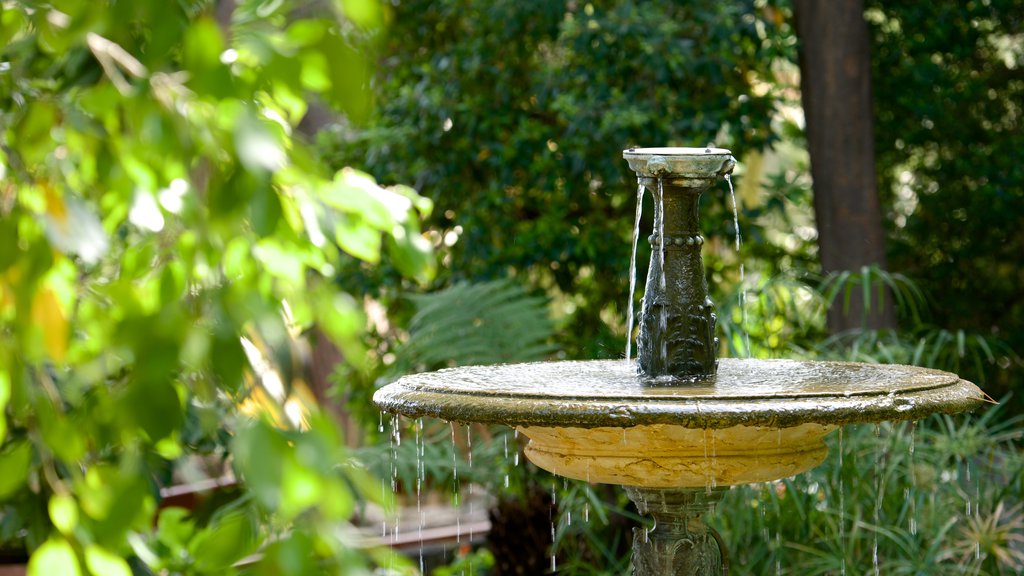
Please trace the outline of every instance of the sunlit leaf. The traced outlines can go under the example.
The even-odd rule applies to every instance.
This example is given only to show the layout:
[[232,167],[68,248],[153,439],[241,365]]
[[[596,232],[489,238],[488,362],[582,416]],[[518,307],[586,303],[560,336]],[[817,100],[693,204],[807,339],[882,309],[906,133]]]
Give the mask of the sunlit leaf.
[[78,576],[82,574],[75,552],[71,544],[62,538],[48,540],[33,553],[28,563],[27,572],[28,576]]
[[388,252],[394,265],[405,275],[416,279],[422,282],[426,282],[433,278],[436,273],[436,263],[434,259],[432,245],[414,229],[410,227],[396,226],[392,235],[388,236]]
[[71,495],[67,494],[56,494],[50,497],[48,506],[49,516],[55,527],[62,533],[66,535],[71,535],[78,523],[79,516],[77,503]]
[[383,22],[382,10],[384,5],[378,2],[371,0],[334,0],[334,4],[345,17],[357,25],[366,28],[375,28],[380,26]]
[[376,263],[380,261],[380,255],[382,240],[381,232],[373,228],[368,227],[362,219],[342,214],[338,217],[335,223],[334,239],[340,248],[349,254],[355,257],[371,263]]
[[90,573],[96,576],[131,576],[132,572],[127,562],[121,557],[106,549],[96,545],[88,545],[85,550],[85,557],[86,565]]

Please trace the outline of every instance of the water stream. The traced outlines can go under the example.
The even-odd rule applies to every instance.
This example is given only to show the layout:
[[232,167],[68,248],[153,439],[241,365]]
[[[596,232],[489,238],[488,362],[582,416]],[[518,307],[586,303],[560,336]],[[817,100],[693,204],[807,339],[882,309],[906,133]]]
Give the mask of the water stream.
[[838,447],[839,499],[839,522],[840,544],[840,555],[841,567],[840,572],[841,576],[846,576],[846,530],[845,523],[846,519],[845,498],[845,491],[843,475],[844,448],[843,445],[843,429],[841,426],[838,431]]
[[[738,301],[741,314],[741,323],[740,328],[744,338],[744,346],[746,350],[746,356],[751,358],[750,338],[747,329],[746,292],[745,269],[744,264],[741,259],[740,266],[740,279]],[[729,187],[732,204],[735,233],[735,250],[739,258],[742,242],[740,227],[738,219],[738,206],[731,175],[727,174],[724,177]]]
[[631,362],[632,342],[632,336],[635,319],[634,310],[634,298],[636,283],[636,257],[642,212],[643,200],[645,189],[644,185],[638,181],[638,185],[636,201],[635,220],[632,238],[632,249],[629,270],[629,294],[627,306],[627,329],[626,336],[625,357],[627,365]]
[[[656,227],[658,238],[658,245],[657,249],[658,259],[659,286],[660,294],[664,297],[666,289],[666,280],[664,268],[665,263],[664,222],[664,197],[663,180],[660,176],[657,180],[657,214]],[[667,314],[668,306],[667,301],[661,304],[659,318],[659,334],[661,334],[659,355],[660,365],[665,366],[667,362],[667,336]]]

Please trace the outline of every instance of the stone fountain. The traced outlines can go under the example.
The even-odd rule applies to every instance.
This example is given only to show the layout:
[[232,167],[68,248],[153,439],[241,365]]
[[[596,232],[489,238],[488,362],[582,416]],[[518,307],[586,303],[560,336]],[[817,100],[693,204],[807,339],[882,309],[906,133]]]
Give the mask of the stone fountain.
[[383,410],[412,417],[430,416],[458,422],[500,423],[515,427],[530,439],[524,454],[539,467],[562,476],[586,481],[622,485],[641,513],[654,517],[654,530],[634,530],[634,576],[719,576],[728,570],[722,539],[703,520],[729,486],[782,479],[808,470],[822,462],[828,452],[823,437],[844,424],[921,419],[933,413],[956,413],[980,406],[985,396],[976,386],[950,373],[911,366],[781,360],[717,359],[716,318],[704,278],[697,207],[701,192],[731,172],[736,164],[729,150],[710,148],[631,148],[622,155],[655,199],[655,222],[662,226],[651,238],[653,249],[641,314],[636,364],[618,360],[576,361],[462,367],[408,376],[376,392],[374,402]]

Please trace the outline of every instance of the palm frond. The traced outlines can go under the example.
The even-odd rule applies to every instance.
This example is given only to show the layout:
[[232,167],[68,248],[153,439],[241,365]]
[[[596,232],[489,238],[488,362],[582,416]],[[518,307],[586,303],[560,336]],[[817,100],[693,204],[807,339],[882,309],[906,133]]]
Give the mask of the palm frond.
[[544,298],[529,295],[523,288],[508,280],[461,284],[434,293],[408,296],[416,311],[409,324],[409,339],[396,348],[396,360],[392,372],[399,373],[460,365],[477,365],[541,360],[554,350],[551,340],[553,328]]

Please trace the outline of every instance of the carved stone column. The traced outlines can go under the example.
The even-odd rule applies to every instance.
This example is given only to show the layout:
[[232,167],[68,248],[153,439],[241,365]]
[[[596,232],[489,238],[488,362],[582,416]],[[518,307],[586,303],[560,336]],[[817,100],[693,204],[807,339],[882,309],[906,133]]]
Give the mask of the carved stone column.
[[638,176],[639,181],[654,196],[655,224],[662,223],[661,233],[656,229],[650,238],[653,248],[642,307],[637,348],[638,372],[652,378],[671,376],[667,381],[655,381],[656,385],[684,385],[689,381],[700,380],[716,373],[718,340],[715,335],[716,317],[713,304],[708,295],[701,252],[704,240],[699,229],[698,205],[701,193],[733,169],[736,163],[727,149],[649,148],[624,151],[624,156]]
[[653,529],[634,528],[633,565],[633,576],[723,576],[728,573],[728,563],[723,546],[716,532],[704,523],[703,516],[711,511],[727,489],[663,489],[626,487],[627,493],[642,513],[654,517]]

